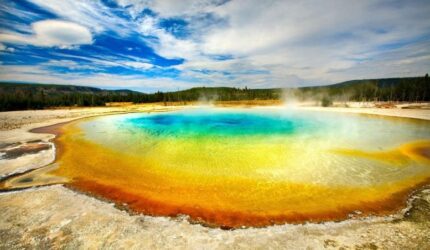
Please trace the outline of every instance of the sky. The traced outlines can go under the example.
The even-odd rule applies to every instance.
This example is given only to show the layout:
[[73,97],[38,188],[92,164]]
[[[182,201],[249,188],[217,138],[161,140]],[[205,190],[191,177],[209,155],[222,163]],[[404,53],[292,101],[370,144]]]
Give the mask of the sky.
[[299,1],[293,0],[267,1],[253,0],[80,0],[11,0],[0,2],[0,81],[9,81],[84,85],[112,89],[131,89],[144,92],[169,91],[203,86],[212,87],[218,86],[258,88],[311,86],[329,84],[355,79],[418,76],[424,75],[430,71],[430,0],[367,0],[355,1],[351,0]]

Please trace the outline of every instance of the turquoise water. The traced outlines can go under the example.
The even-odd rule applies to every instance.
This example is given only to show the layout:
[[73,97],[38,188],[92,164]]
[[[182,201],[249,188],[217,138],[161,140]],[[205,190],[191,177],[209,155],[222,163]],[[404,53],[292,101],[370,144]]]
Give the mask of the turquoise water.
[[294,138],[306,141],[314,139],[314,143],[327,141],[332,147],[346,147],[373,150],[382,150],[398,146],[408,141],[430,139],[429,122],[404,122],[408,119],[385,118],[374,116],[370,117],[354,114],[345,114],[326,112],[303,111],[297,112],[291,110],[263,108],[258,110],[236,109],[198,109],[165,113],[145,114],[131,114],[103,117],[93,121],[84,122],[81,126],[87,131],[86,136],[108,144],[114,144],[122,141],[132,143],[136,138],[149,140],[154,137],[176,137],[180,138],[205,137],[213,139],[222,139],[226,137],[244,137],[249,136],[258,137],[262,140],[277,138]]
[[299,129],[303,132],[318,128],[318,124],[308,119],[304,119],[300,117],[293,117],[271,116],[256,113],[232,112],[228,112],[204,113],[200,112],[182,113],[178,112],[176,113],[171,113],[142,116],[135,118],[126,119],[125,122],[129,123],[133,126],[142,130],[143,132],[160,136],[188,136],[234,136],[267,135],[278,135],[282,134],[287,135],[297,133]]

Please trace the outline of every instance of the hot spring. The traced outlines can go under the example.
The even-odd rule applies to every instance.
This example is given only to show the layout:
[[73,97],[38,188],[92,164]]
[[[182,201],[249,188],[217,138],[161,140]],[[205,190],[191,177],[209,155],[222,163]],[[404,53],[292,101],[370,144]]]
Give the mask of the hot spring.
[[170,216],[187,215],[191,220],[208,225],[224,227],[263,226],[286,223],[316,222],[345,219],[351,216],[384,215],[392,213],[406,206],[406,199],[414,189],[429,183],[430,173],[430,129],[429,122],[418,120],[326,112],[298,111],[275,108],[239,109],[206,108],[160,113],[114,115],[81,120],[63,126],[61,136],[57,139],[59,168],[54,171],[56,175],[69,178],[71,187],[112,201],[133,211],[150,215]]

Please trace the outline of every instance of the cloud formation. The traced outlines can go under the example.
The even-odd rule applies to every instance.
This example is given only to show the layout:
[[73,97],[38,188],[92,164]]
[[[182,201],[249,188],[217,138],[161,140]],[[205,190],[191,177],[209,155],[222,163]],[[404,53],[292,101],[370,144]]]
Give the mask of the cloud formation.
[[[389,0],[344,1],[340,0],[314,1],[204,0],[164,1],[148,0],[87,1],[83,0],[29,0],[17,2],[0,3],[0,35],[2,62],[0,69],[0,80],[33,79],[37,81],[56,82],[71,84],[88,84],[116,88],[129,87],[144,91],[168,90],[197,86],[272,87],[305,86],[334,83],[345,80],[361,78],[395,77],[424,75],[430,66],[430,4],[424,0],[401,1]],[[13,49],[13,53],[4,48]]]
[[63,48],[68,48],[75,45],[90,44],[92,43],[92,36],[89,30],[85,27],[71,22],[56,20],[45,20],[32,23],[32,27],[33,35],[26,35],[13,33],[9,34],[6,33],[0,34],[0,41],[7,43],[27,44],[37,46],[47,46],[45,47],[57,46]]

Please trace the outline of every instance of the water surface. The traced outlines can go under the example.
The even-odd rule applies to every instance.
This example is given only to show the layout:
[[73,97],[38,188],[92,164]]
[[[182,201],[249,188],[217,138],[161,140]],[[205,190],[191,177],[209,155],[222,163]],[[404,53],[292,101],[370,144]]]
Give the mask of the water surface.
[[406,197],[414,188],[427,182],[430,175],[429,151],[430,127],[428,122],[417,120],[325,112],[299,111],[271,108],[249,109],[209,109],[187,110],[163,113],[117,115],[89,119],[67,125],[63,135],[58,139],[62,149],[58,160],[60,167],[55,174],[70,178],[72,186],[126,205],[133,210],[153,215],[189,215],[193,220],[212,225],[229,227],[250,226],[261,226],[289,222],[320,221],[344,219],[351,214],[387,214],[404,206]]

